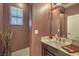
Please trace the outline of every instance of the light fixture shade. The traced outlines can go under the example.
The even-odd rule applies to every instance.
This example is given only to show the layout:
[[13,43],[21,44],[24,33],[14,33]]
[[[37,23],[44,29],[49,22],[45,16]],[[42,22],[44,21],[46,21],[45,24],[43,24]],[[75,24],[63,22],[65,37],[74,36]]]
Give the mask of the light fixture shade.
[[63,5],[62,3],[57,3],[56,5],[55,3],[55,8],[59,8],[64,6]]
[[65,8],[64,7],[60,7],[60,13],[65,13]]

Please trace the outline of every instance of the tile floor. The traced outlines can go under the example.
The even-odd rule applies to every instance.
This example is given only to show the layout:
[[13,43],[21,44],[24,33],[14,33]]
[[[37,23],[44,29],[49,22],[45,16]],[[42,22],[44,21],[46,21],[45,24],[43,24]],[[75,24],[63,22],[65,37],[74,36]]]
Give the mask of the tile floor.
[[23,49],[22,49],[12,53],[12,56],[30,56],[30,52],[29,48],[25,48]]

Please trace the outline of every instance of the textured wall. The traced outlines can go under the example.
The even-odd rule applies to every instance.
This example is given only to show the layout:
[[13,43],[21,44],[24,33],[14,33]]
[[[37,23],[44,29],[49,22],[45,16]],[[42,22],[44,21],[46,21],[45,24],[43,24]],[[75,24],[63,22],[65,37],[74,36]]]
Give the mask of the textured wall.
[[[4,30],[3,29],[3,5],[4,4],[0,3],[0,31]],[[0,38],[0,55],[2,55],[3,49],[3,44],[1,39],[1,35]]]
[[3,5],[4,4],[0,3],[0,30],[4,29],[3,28]]
[[[41,50],[41,42],[40,41],[42,36],[46,36],[49,35],[49,19],[48,8],[48,4],[33,4],[32,7],[32,33],[31,46],[31,55],[33,55],[40,56],[42,51]],[[39,33],[37,34],[34,33],[34,30],[37,29]]]
[[[14,51],[28,47],[29,43],[29,17],[28,19],[29,15],[29,6],[26,4],[21,4],[21,7],[20,4],[10,4],[6,3],[8,4],[4,4],[3,8],[4,7],[3,13],[4,11],[3,18],[3,25],[4,31],[12,31],[10,30],[16,29],[16,31],[14,33],[14,37],[13,37],[11,45],[12,45],[12,51]],[[23,8],[24,10],[24,17],[23,22],[24,20],[24,25],[20,26],[15,26],[11,25],[9,21],[10,19],[10,8],[8,7],[12,6],[12,5],[16,7]]]

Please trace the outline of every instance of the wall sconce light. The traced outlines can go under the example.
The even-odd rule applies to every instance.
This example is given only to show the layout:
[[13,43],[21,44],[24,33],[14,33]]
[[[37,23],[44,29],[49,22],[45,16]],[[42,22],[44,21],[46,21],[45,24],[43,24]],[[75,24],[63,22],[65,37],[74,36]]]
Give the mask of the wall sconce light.
[[52,10],[56,9],[57,8],[64,8],[62,3],[50,3],[49,5],[49,9]]
[[56,8],[60,8],[60,13],[64,13],[65,12],[65,8],[64,8],[62,3],[57,3],[56,6]]

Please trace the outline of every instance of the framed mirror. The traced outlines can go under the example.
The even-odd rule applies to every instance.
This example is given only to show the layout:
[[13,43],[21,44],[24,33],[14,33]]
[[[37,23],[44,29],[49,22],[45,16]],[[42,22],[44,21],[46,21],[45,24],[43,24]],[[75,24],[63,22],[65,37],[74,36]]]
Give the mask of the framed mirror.
[[75,14],[75,15],[68,16],[67,19],[67,37],[71,39],[79,40],[79,14]]

